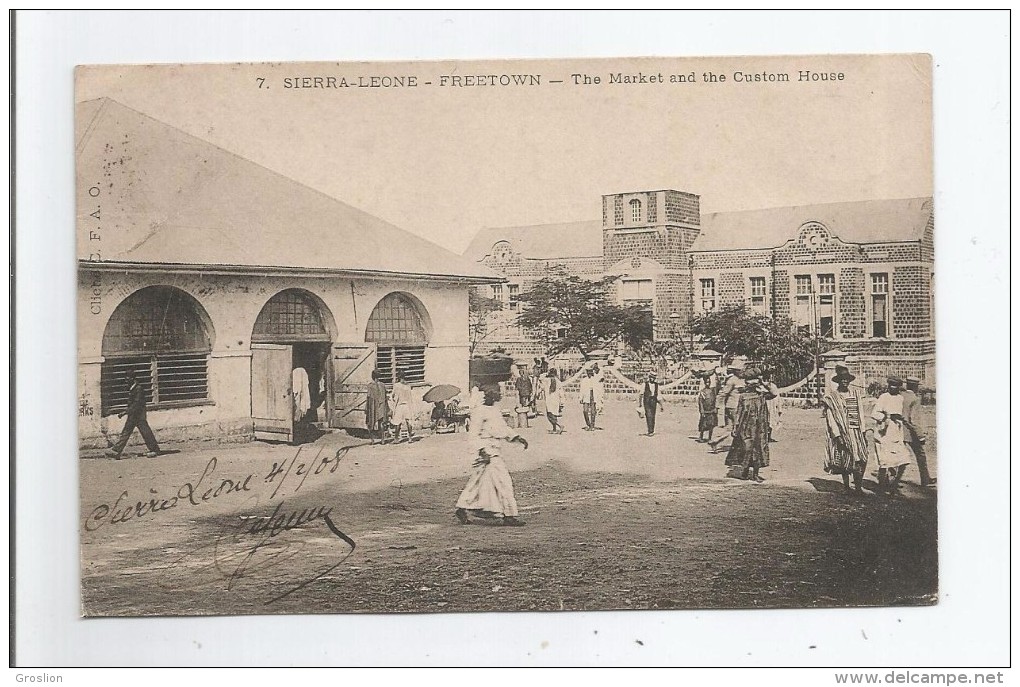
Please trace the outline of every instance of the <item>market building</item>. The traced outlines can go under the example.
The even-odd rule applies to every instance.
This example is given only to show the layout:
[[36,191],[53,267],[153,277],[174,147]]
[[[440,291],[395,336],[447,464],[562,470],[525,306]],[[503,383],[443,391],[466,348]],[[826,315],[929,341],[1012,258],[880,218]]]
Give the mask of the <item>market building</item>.
[[101,99],[78,104],[76,141],[78,204],[79,434],[82,448],[106,448],[122,426],[116,415],[126,404],[128,370],[139,374],[149,394],[149,422],[162,441],[208,438],[293,440],[295,431],[294,393],[310,395],[310,422],[333,427],[364,426],[364,389],[374,369],[390,384],[400,372],[416,387],[447,383],[466,387],[468,376],[468,290],[471,285],[500,283],[503,279],[488,269],[322,193],[111,100]]
[[604,195],[602,199],[602,219],[565,224],[483,229],[466,250],[465,256],[508,277],[508,283],[479,288],[504,303],[481,350],[502,349],[522,361],[544,353],[541,345],[513,325],[520,294],[544,276],[560,273],[595,278],[612,275],[619,302],[643,305],[652,313],[656,340],[689,339],[694,317],[739,302],[765,315],[788,317],[817,338],[828,359],[844,361],[856,374],[875,379],[889,373],[919,376],[928,387],[935,383],[933,204],[930,198],[857,201],[737,212],[700,213],[700,196],[674,189]]

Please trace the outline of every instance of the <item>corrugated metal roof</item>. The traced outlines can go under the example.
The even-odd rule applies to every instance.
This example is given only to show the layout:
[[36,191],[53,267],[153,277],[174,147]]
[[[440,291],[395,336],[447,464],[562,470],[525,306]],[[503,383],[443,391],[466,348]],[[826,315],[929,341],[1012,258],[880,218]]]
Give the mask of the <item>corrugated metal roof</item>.
[[791,239],[796,238],[799,227],[808,222],[818,222],[826,226],[831,233],[843,241],[851,243],[874,243],[921,240],[932,212],[931,197],[903,199],[869,200],[732,212],[719,212],[702,215],[701,232],[692,247],[692,251],[703,251],[772,248],[781,246]]
[[480,230],[464,253],[467,258],[478,262],[491,253],[494,245],[501,241],[508,241],[516,252],[526,257],[545,259],[562,258],[601,258],[603,254],[602,224],[601,220],[498,228],[487,228]]
[[[501,278],[487,268],[316,190],[109,99],[104,98],[76,105],[79,260],[101,249],[102,262],[193,265],[222,265],[341,270],[491,279]],[[100,240],[90,240],[90,230],[98,231]]]

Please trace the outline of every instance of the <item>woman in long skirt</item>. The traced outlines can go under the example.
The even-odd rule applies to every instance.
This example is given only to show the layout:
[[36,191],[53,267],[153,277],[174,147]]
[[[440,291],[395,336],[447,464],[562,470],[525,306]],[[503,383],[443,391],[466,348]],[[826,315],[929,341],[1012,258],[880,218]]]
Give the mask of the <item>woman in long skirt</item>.
[[518,509],[511,476],[500,454],[500,441],[520,443],[527,450],[528,444],[525,439],[511,431],[499,410],[494,405],[500,398],[498,387],[486,388],[484,405],[472,411],[471,428],[476,440],[476,454],[471,475],[456,504],[455,514],[461,524],[469,524],[469,512],[481,517],[499,518],[505,526],[519,526],[525,523],[518,519]]
[[724,463],[731,468],[731,475],[747,480],[752,479],[757,483],[765,480],[759,476],[759,468],[769,466],[769,420],[766,404],[769,393],[760,385],[760,373],[754,368],[748,368],[744,374],[745,386],[741,389],[733,425],[733,441]]

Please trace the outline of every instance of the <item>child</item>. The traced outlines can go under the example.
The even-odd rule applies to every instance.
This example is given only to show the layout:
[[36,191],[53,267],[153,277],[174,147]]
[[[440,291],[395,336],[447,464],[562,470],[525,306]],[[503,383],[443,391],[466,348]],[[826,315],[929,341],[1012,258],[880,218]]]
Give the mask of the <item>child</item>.
[[717,426],[718,414],[716,406],[716,392],[711,383],[711,375],[706,373],[703,377],[703,387],[700,392],[698,398],[699,415],[700,414],[698,430],[699,434],[698,443],[704,443],[711,441],[714,428]]

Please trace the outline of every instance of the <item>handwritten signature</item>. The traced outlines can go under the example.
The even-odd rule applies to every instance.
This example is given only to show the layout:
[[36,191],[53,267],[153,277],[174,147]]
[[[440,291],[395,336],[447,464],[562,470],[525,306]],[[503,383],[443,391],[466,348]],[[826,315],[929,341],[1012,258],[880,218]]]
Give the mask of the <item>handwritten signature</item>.
[[[334,454],[322,455],[325,449],[320,449],[312,459],[302,458],[302,447],[289,459],[274,463],[264,478],[255,473],[226,477],[217,475],[218,461],[214,456],[206,464],[197,478],[184,483],[174,491],[163,494],[150,487],[146,499],[131,498],[127,490],[111,503],[102,503],[92,509],[84,524],[85,531],[92,532],[110,526],[119,526],[134,520],[155,518],[177,508],[199,508],[214,501],[245,497],[236,515],[239,525],[227,527],[209,541],[193,546],[169,562],[163,569],[169,572],[186,573],[185,582],[192,586],[202,583],[202,578],[211,575],[213,579],[227,582],[227,590],[234,589],[242,579],[261,578],[268,571],[290,561],[306,566],[310,561],[297,558],[308,543],[300,538],[282,536],[296,530],[308,530],[321,521],[340,544],[339,550],[329,549],[329,566],[311,575],[286,584],[285,590],[266,601],[268,605],[284,598],[329,574],[350,557],[356,548],[356,542],[337,526],[330,507],[317,504],[300,508],[290,506],[287,499],[277,497],[290,476],[300,477],[291,496],[296,495],[310,475],[335,472],[352,447],[343,447]],[[263,515],[253,514],[260,506],[258,491],[262,485],[273,485],[273,490],[267,500],[276,502],[273,510]],[[181,582],[179,573],[161,581],[160,586],[175,586]]]

